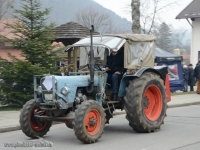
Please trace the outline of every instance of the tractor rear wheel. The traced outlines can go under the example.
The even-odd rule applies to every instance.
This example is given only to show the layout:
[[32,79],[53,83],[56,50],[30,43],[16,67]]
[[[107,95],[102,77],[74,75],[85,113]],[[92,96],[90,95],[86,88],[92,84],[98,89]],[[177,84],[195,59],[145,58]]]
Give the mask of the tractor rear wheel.
[[74,128],[75,134],[80,141],[84,143],[94,143],[98,141],[102,134],[105,126],[105,113],[103,107],[97,102],[93,100],[89,100],[83,102],[80,107],[78,107],[75,111]]
[[157,74],[150,72],[146,72],[139,78],[130,81],[129,85],[126,90],[125,103],[125,105],[126,117],[129,122],[129,124],[133,129],[134,130],[138,132],[153,132],[160,128],[161,125],[164,124],[164,119],[166,115],[166,110],[167,106],[166,102],[167,98],[165,89],[164,82]]
[[[34,113],[41,111],[37,106],[35,100],[31,100],[25,103],[27,104],[24,105],[20,115],[20,125],[23,132],[26,136],[34,138],[39,136],[42,137],[48,132],[51,126],[52,122],[50,121],[45,121],[38,118],[34,117]],[[42,115],[45,115],[45,112],[43,112],[44,114]]]

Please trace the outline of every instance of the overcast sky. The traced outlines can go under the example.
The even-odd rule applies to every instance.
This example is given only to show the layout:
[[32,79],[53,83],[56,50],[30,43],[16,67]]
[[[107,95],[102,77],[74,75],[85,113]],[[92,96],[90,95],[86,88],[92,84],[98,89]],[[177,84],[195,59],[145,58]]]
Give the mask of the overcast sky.
[[[191,26],[189,24],[186,19],[178,20],[174,19],[192,0],[177,0],[178,2],[178,4],[167,10],[160,15],[164,21],[168,24],[172,24],[172,25],[175,29],[184,28],[191,30]],[[126,18],[131,21],[131,14],[130,14],[126,11],[126,7],[131,4],[131,0],[93,0],[100,4],[106,8],[107,8],[113,11],[119,15]],[[166,0],[169,1],[171,0]],[[145,0],[147,1],[149,0]]]

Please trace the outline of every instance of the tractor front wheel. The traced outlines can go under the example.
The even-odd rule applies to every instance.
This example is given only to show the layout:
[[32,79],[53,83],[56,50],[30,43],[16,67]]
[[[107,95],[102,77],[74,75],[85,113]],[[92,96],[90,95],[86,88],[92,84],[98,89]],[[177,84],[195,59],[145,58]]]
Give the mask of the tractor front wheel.
[[129,85],[126,90],[125,103],[126,117],[129,122],[129,124],[133,129],[134,130],[138,132],[153,132],[158,129],[159,129],[162,124],[164,123],[164,119],[166,115],[166,110],[167,106],[166,101],[167,100],[166,91],[164,85],[164,81],[157,74],[150,72],[146,72],[139,78],[130,81]]
[[20,115],[20,125],[23,132],[26,136],[34,138],[39,136],[41,137],[45,135],[49,130],[49,129],[51,126],[52,122],[50,121],[45,121],[38,118],[34,117],[34,113],[41,111],[41,113],[43,113],[43,115],[46,115],[45,112],[42,111],[37,107],[35,100],[31,100],[25,103],[27,104],[24,105]]
[[80,107],[78,107],[75,111],[74,128],[75,134],[80,141],[84,143],[94,143],[98,141],[102,134],[105,126],[105,113],[103,107],[97,102],[93,100],[89,100],[84,102],[83,102]]

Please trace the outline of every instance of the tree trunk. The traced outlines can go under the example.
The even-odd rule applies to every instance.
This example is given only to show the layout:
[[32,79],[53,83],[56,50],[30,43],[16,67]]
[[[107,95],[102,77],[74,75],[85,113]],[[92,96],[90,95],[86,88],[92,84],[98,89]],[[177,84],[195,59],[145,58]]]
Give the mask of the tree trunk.
[[131,4],[132,14],[132,32],[135,34],[139,34],[141,33],[140,18],[140,0],[132,0]]

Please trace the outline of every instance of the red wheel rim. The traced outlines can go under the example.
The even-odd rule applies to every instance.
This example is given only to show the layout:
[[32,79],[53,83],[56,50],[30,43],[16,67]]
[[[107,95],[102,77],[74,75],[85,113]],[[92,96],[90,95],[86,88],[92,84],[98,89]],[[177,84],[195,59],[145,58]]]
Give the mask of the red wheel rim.
[[88,134],[93,135],[97,134],[100,129],[101,125],[101,117],[100,113],[96,110],[90,110],[87,114],[85,120],[85,127]]
[[34,118],[34,113],[40,110],[38,108],[34,108],[36,109],[32,109],[34,110],[32,111],[30,120],[31,126],[34,130],[39,131],[43,130],[45,128],[47,124],[47,122],[45,121],[43,122],[39,121],[39,119],[35,117]]
[[159,117],[162,111],[162,95],[160,89],[155,85],[150,85],[146,90],[144,94],[144,106],[143,104],[144,109],[144,113],[146,116],[148,120],[152,121],[156,121]]

